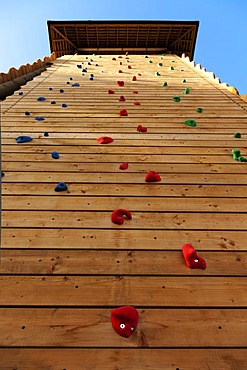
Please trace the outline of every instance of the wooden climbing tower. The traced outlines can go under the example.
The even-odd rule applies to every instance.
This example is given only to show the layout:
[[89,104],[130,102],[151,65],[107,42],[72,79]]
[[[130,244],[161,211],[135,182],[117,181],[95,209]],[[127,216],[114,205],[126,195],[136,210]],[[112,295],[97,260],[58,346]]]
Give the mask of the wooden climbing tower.
[[[198,24],[192,23],[142,24],[134,21],[108,24],[103,22],[49,22],[52,58],[46,61],[46,69],[1,102],[2,189],[0,291],[0,370],[121,370],[247,370],[247,365],[247,246],[247,163],[233,159],[232,150],[239,149],[243,158],[247,157],[247,104],[234,90],[192,61]],[[135,306],[139,315],[139,325],[129,338],[123,338],[114,331],[111,324],[111,310],[126,305]],[[183,244],[191,244],[206,263],[206,270],[188,268],[182,253]],[[120,207],[129,210],[133,218],[120,225],[114,224],[111,219],[112,212]],[[144,181],[149,170],[160,174],[161,181],[150,183]],[[59,182],[66,182],[68,189],[59,193],[54,190]],[[17,144],[16,138],[27,135],[32,141]],[[114,140],[108,144],[101,144],[96,140],[106,136]],[[6,83],[20,77],[17,70],[13,76],[4,76]],[[128,162],[127,170],[118,169],[122,162]],[[126,109],[128,116],[119,117],[119,111]],[[139,125],[147,128],[146,132],[136,131]],[[57,160],[51,156],[55,150],[60,155]],[[124,86],[118,86],[117,81],[124,81]],[[126,101],[118,101],[123,95]]]

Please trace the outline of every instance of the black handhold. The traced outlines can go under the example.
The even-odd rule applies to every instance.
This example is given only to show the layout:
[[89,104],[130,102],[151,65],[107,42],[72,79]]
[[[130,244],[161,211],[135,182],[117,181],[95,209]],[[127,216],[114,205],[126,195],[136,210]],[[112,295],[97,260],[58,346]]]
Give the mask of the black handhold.
[[31,112],[26,111],[25,114],[26,116],[31,114],[29,113]]
[[44,132],[44,136],[47,137],[49,136],[49,133],[48,132]]
[[56,101],[51,101],[51,104],[56,104]]

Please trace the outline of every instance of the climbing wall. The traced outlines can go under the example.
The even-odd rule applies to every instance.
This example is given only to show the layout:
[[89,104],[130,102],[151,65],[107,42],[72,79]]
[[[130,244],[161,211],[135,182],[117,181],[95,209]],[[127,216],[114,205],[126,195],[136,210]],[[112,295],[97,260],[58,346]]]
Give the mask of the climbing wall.
[[[246,288],[247,246],[247,163],[243,162],[247,153],[247,104],[201,70],[175,55],[131,55],[127,56],[63,56],[44,72],[1,103],[2,147],[2,248],[0,274],[0,370],[7,370],[85,370],[99,369],[122,370],[245,370],[247,366],[247,299]],[[123,306],[131,306],[138,311],[138,325],[128,338],[118,335],[111,323],[111,311]],[[193,262],[185,252],[186,260],[181,249],[186,243],[194,248]],[[190,262],[196,267],[199,261],[205,261],[203,268],[189,268]]]

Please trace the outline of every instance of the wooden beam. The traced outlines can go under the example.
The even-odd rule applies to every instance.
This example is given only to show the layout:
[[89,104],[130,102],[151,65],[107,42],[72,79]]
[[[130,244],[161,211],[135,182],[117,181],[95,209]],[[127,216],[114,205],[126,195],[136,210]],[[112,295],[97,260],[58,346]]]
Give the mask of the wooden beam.
[[72,42],[62,33],[54,26],[52,26],[52,29],[56,32],[65,40],[71,45],[72,45],[74,49],[77,49],[77,46]]
[[169,45],[169,49],[170,48],[183,38],[185,36],[189,33],[194,29],[194,26],[193,26],[189,29],[183,34],[179,37],[173,42]]

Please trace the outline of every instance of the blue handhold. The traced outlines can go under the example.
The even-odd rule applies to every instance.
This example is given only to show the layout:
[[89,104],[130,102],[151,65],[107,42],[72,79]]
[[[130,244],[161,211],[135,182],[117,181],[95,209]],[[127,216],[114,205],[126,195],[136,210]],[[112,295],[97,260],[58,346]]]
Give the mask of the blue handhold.
[[66,108],[67,106],[67,104],[66,103],[62,103],[61,106],[61,107]]
[[54,151],[52,153],[51,152],[52,158],[57,159],[59,159],[60,156],[59,156],[58,152]]
[[86,63],[89,65],[91,65],[91,62]]
[[57,192],[64,191],[68,189],[68,188],[65,182],[61,182],[57,184],[54,190]]
[[41,116],[36,116],[35,119],[37,121],[41,121],[45,120],[45,118]]
[[90,62],[93,62],[93,59],[90,59]]
[[47,99],[45,97],[41,96],[42,97],[38,97],[37,100],[37,101],[41,101],[39,102],[44,101]]
[[95,66],[98,66],[98,64],[95,64]]
[[83,68],[82,72],[87,72],[87,69],[85,68]]
[[49,136],[49,133],[48,132],[44,132],[44,136],[47,137]]
[[60,89],[60,93],[63,93],[65,91],[62,89]]
[[88,59],[87,55],[85,58],[86,59]]
[[26,111],[25,114],[26,115],[30,115],[30,112]]
[[69,80],[68,82],[67,80],[67,84],[70,84]]
[[2,170],[1,172],[1,177],[4,177],[5,175],[5,174]]
[[16,138],[16,142],[18,143],[22,143],[29,142],[33,140],[30,136],[20,136]]
[[77,63],[77,68],[82,68],[82,65],[78,64]]
[[89,77],[89,80],[94,80],[94,78],[93,77]]
[[90,77],[94,77],[94,74],[90,74]]
[[56,101],[51,101],[51,104],[56,104]]
[[53,88],[51,87],[49,87],[49,90],[53,90]]
[[23,92],[19,92],[19,95],[23,95]]
[[75,83],[70,86],[74,87],[79,87],[81,85],[79,83]]

